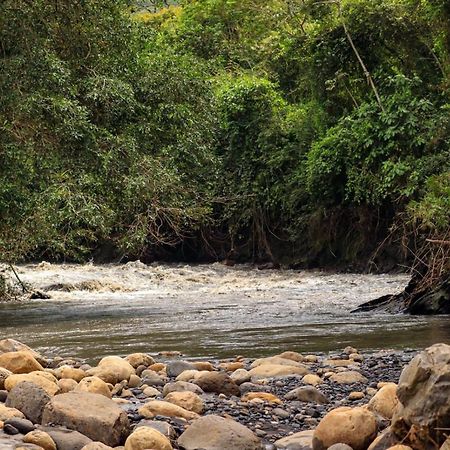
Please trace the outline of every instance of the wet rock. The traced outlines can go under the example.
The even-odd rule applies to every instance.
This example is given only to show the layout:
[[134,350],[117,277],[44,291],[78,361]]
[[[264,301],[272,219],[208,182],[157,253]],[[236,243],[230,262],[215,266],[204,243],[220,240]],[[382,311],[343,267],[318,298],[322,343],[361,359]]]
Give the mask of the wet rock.
[[63,426],[80,432],[95,441],[99,441],[111,446],[116,446],[120,444],[129,433],[130,426],[126,413],[119,408],[113,401],[101,395],[84,392],[71,392],[53,397],[44,409],[42,420],[43,425],[53,424]]
[[372,398],[368,404],[369,411],[370,410],[382,416],[382,417],[391,420],[398,403],[397,390],[397,385],[394,383],[388,383],[381,388]]
[[346,372],[336,373],[329,377],[331,381],[338,384],[345,384],[364,383],[364,384],[368,382],[368,379],[365,377],[360,373],[356,371],[344,371]]
[[29,351],[19,351],[15,352],[11,352],[0,354],[0,367],[5,368],[15,374],[23,374],[35,371],[41,371],[44,369],[41,365]]
[[49,373],[45,372],[33,372],[26,374],[14,374],[9,377],[5,380],[5,386],[6,390],[10,391],[17,385],[23,382],[30,382],[40,387],[47,392],[48,396],[52,396],[59,392],[59,386],[57,385],[57,381],[55,377]]
[[47,427],[43,426],[45,427],[40,427],[40,430],[46,432],[52,438],[56,445],[58,450],[80,450],[89,443],[93,443],[91,439],[77,431],[72,430],[62,427]]
[[314,433],[313,442],[313,446],[314,450],[325,450],[333,444],[342,443],[347,444],[355,450],[366,450],[370,443],[375,439],[377,432],[377,422],[374,414],[366,409],[358,407],[356,408],[340,407],[328,413],[320,422]]
[[26,418],[35,423],[41,423],[43,409],[50,400],[50,395],[45,390],[33,383],[25,381],[16,385],[9,393],[6,403],[6,405],[19,410],[22,411]]
[[233,395],[239,396],[240,392],[239,388],[227,374],[222,372],[199,372],[194,381],[204,392],[212,392],[220,394],[220,393],[224,394],[228,396]]
[[450,346],[445,344],[436,344],[417,355],[403,371],[398,384],[397,394],[400,404],[392,419],[392,431],[406,444],[410,444],[415,448],[421,447],[426,448],[435,444],[442,445],[446,438],[444,429],[450,429]]
[[195,393],[199,395],[203,394],[203,390],[197,385],[193,383],[181,381],[177,381],[175,382],[171,382],[166,384],[163,389],[163,395],[165,396],[172,392],[182,392],[189,391]]
[[41,447],[45,450],[57,450],[56,444],[49,434],[43,431],[39,430],[34,430],[27,433],[24,437],[23,442],[37,445]]
[[129,355],[124,359],[136,370],[139,366],[143,366],[148,367],[155,363],[155,361],[150,355],[143,353],[134,353]]
[[303,386],[305,387],[300,387],[292,390],[285,395],[286,400],[297,400],[303,402],[309,402],[322,404],[326,404],[330,402],[328,398],[321,392],[317,389],[312,386]]
[[184,392],[174,392],[170,393],[166,396],[164,400],[179,406],[187,410],[200,414],[204,411],[204,404],[202,400],[198,395],[193,392],[186,391]]
[[195,450],[199,449],[210,450],[262,450],[263,447],[258,437],[246,427],[233,420],[213,415],[209,415],[196,420],[189,427],[178,439],[177,443],[186,450]]
[[75,387],[74,392],[86,392],[103,395],[108,398],[112,398],[111,392],[107,384],[101,379],[95,376],[91,376],[83,379],[79,382],[79,384]]
[[157,450],[173,450],[169,439],[158,431],[154,429],[146,427],[138,427],[127,439],[125,445],[125,450],[144,450],[148,449]]
[[314,430],[308,430],[306,431],[299,432],[291,435],[278,440],[274,443],[277,449],[298,450],[312,450],[313,446],[312,445]]
[[35,427],[32,422],[26,419],[20,418],[12,418],[5,421],[5,425],[7,424],[11,425],[17,429],[20,433],[25,434],[35,429]]

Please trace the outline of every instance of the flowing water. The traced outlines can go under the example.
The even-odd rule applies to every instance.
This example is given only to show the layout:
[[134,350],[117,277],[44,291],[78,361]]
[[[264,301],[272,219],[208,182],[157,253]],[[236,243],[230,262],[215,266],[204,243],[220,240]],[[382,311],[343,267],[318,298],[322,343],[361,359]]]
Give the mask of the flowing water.
[[138,261],[122,265],[53,265],[46,263],[19,267],[19,276],[25,282],[50,294],[52,299],[0,305],[0,338],[15,338],[46,354],[90,358],[111,354],[122,355],[137,351],[154,352],[176,350],[188,356],[227,357],[239,354],[251,357],[273,354],[287,349],[304,352],[337,350],[349,345],[365,350],[388,348],[421,348],[436,342],[450,342],[450,319],[446,317],[417,317],[371,313],[357,314],[350,313],[358,304],[386,294],[400,291],[409,279],[404,275],[334,274],[310,271],[259,271],[247,266],[227,267],[219,264],[205,265],[144,265]]

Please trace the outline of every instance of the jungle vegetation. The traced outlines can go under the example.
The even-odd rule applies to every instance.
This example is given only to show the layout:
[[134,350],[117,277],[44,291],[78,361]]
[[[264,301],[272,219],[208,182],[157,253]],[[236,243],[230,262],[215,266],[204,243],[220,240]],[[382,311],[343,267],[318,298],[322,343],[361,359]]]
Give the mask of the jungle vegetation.
[[450,3],[446,0],[189,0],[151,5],[120,0],[3,0],[0,4],[0,260],[11,261],[46,259],[58,261],[112,260],[173,258],[186,260],[275,261],[299,267],[346,267],[382,270],[402,267],[439,277],[448,270],[450,215]]

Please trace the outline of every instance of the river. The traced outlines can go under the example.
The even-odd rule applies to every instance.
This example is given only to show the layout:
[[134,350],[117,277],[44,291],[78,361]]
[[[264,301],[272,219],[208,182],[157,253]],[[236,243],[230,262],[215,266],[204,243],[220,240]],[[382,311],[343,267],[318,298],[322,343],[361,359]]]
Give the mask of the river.
[[304,353],[337,350],[350,344],[362,350],[422,348],[434,342],[450,342],[450,319],[446,317],[417,317],[370,313],[350,314],[351,310],[361,303],[386,294],[400,291],[409,279],[404,275],[337,274],[312,271],[261,271],[245,265],[229,267],[220,264],[202,265],[144,265],[138,261],[122,265],[54,265],[47,263],[21,266],[17,269],[23,281],[50,294],[52,299],[0,304],[0,338],[15,338],[48,355],[75,356],[89,359],[109,354],[122,355],[136,351],[155,352],[177,350],[188,356],[221,358],[240,354],[250,357],[271,355],[288,349]]

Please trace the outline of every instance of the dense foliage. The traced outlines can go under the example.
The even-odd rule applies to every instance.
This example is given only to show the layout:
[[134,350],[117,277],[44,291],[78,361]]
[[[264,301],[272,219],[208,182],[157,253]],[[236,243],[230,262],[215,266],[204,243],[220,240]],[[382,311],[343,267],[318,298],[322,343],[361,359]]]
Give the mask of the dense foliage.
[[82,260],[89,258],[154,258],[169,254],[178,258],[272,259],[309,265],[398,262],[406,250],[430,237],[443,243],[449,240],[450,158],[450,6],[446,0],[339,0],[328,2],[309,0],[187,0],[180,2],[79,1],[59,0],[4,0],[0,5],[0,248],[2,260],[44,258]]

